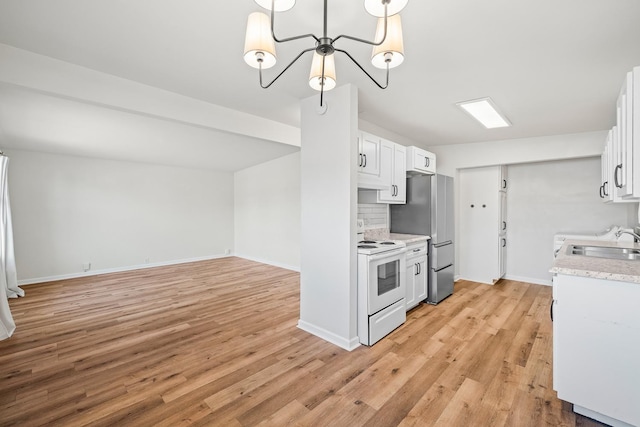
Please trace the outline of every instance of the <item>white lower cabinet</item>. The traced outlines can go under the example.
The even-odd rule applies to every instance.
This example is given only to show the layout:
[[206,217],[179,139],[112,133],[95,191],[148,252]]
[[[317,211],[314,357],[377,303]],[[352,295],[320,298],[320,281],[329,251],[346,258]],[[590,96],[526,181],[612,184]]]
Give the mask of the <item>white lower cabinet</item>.
[[640,300],[640,284],[559,274],[553,278],[553,303],[552,307],[553,329],[553,387],[557,392],[559,398],[574,404],[574,411],[613,426],[640,426],[640,312],[637,305]]
[[427,250],[427,242],[422,242],[407,246],[407,258],[406,262],[407,268],[405,290],[406,288],[405,303],[407,311],[414,307],[427,298],[428,263]]

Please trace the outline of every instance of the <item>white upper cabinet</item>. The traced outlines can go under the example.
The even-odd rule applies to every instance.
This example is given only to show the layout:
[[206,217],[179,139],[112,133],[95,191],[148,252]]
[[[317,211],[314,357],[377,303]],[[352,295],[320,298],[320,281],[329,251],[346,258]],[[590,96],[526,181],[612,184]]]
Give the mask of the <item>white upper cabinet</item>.
[[410,174],[414,173],[423,174],[436,174],[436,158],[435,154],[414,146],[407,147],[406,164],[406,172]]
[[378,191],[377,199],[377,203],[403,204],[406,203],[406,147],[386,140],[382,140],[381,147],[381,155],[380,178],[388,185],[388,189]]
[[599,192],[600,197],[606,202],[637,202],[640,198],[640,67],[636,67],[626,75],[616,103],[616,124],[608,133],[602,158],[602,180]]
[[379,137],[363,132],[359,132],[358,137],[358,187],[368,189],[387,189],[389,184],[385,182],[381,176],[381,145],[382,141]]

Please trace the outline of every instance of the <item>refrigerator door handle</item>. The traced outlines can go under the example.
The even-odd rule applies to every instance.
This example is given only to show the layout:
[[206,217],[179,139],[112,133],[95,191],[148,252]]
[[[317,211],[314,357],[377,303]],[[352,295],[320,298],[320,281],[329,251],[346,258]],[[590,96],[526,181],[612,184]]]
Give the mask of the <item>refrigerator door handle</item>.
[[448,268],[454,265],[452,264],[450,264],[444,267],[442,267],[438,269],[434,269],[433,271],[437,273],[438,272]]

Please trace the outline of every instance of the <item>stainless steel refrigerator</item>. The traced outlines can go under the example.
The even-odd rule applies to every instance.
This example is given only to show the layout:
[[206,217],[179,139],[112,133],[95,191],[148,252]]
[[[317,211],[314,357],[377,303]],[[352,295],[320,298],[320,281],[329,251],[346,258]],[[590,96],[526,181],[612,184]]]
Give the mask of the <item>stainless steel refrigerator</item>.
[[390,231],[394,233],[429,235],[431,239],[429,243],[429,270],[427,303],[436,304],[453,293],[454,283],[454,249],[453,178],[448,176],[436,174],[437,175],[414,175],[407,178],[407,201],[405,205],[391,205],[390,212]]

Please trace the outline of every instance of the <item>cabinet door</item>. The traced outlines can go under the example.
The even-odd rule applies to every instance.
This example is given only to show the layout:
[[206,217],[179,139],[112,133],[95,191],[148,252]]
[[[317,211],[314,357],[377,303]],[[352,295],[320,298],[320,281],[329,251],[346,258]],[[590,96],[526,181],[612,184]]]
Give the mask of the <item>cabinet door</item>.
[[640,425],[640,412],[638,408],[638,397],[640,380],[638,334],[640,330],[640,316],[637,309],[640,292],[637,284],[633,283],[564,275],[559,275],[554,279],[553,331],[554,339],[553,356],[554,388],[561,399],[632,425]]
[[606,157],[607,163],[605,167],[607,175],[606,180],[606,184],[604,187],[605,200],[608,202],[616,202],[616,195],[614,179],[613,174],[615,166],[614,139],[614,127],[607,133],[606,146]]
[[419,170],[426,173],[435,173],[436,167],[436,158],[434,154],[424,150],[414,150],[414,157],[415,155],[414,161],[415,169]]
[[498,251],[499,275],[495,280],[496,281],[505,276],[506,272],[506,251],[507,243],[506,234],[501,234],[499,238],[499,247]]
[[631,88],[628,92],[629,99],[627,105],[630,110],[627,111],[628,118],[631,128],[631,139],[630,144],[634,147],[633,151],[629,157],[631,157],[632,178],[633,182],[632,187],[634,198],[640,198],[640,66],[633,69],[632,76]]
[[599,189],[599,194],[600,198],[604,201],[608,201],[608,172],[607,168],[608,164],[607,157],[608,151],[605,142],[605,148],[601,156],[601,185]]
[[499,196],[500,202],[499,200],[500,209],[499,213],[500,213],[498,220],[498,233],[506,233],[507,226],[506,205],[507,207],[506,196],[506,192],[499,192]]
[[416,300],[415,284],[417,275],[417,264],[412,260],[407,260],[406,280],[405,299],[405,306],[407,311],[412,308],[417,304],[418,300]]
[[396,189],[393,183],[394,175],[393,176],[394,158],[394,143],[384,140],[382,140],[380,147],[380,179],[389,189],[378,190],[378,202],[393,202]]
[[426,256],[417,259],[416,263],[419,268],[419,272],[415,277],[415,299],[417,304],[427,298],[427,286],[428,272],[427,267],[428,265]]
[[498,190],[501,191],[506,192],[507,190],[507,167],[505,166],[498,166]]
[[393,163],[394,165],[392,185],[395,185],[395,191],[393,199],[395,203],[406,203],[406,147],[398,144],[394,144],[394,159]]
[[632,162],[633,158],[633,112],[632,97],[633,73],[629,72],[626,77],[617,101],[617,110],[619,113],[618,121],[619,135],[620,159],[621,167],[619,171],[619,196],[624,197],[633,195],[633,178],[632,174],[633,168]]
[[378,192],[377,201],[382,203],[399,204],[406,202],[406,147],[389,141],[382,140],[381,147],[381,164],[380,175],[384,182],[388,183],[389,189],[381,190]]
[[381,142],[380,138],[374,136],[363,132],[361,138],[360,155],[361,159],[360,166],[360,173],[378,176],[380,173],[380,158]]

